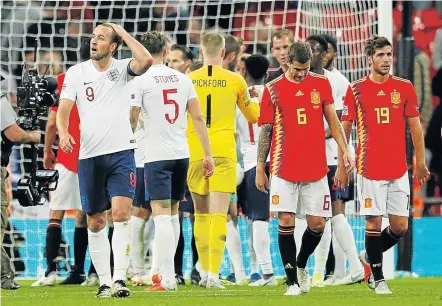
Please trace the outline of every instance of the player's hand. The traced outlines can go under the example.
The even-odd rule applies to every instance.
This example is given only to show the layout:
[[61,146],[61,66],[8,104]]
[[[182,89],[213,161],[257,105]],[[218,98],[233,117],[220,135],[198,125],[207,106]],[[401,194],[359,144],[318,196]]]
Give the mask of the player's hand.
[[251,98],[258,98],[259,96],[258,91],[254,88],[256,87],[253,87],[249,89],[249,94]]
[[121,37],[123,35],[126,33],[127,33],[125,29],[121,26],[117,24],[113,23],[105,23],[111,26],[117,34],[117,35]]
[[418,179],[419,185],[420,186],[424,185],[428,180],[430,177],[430,173],[427,168],[425,164],[426,163],[424,163],[416,165],[415,172],[413,176],[413,178],[415,177]]
[[212,157],[210,156],[206,156],[203,161],[202,168],[203,166],[203,176],[207,178],[213,175],[215,168],[214,162]]
[[30,138],[32,143],[40,143],[41,137],[41,132],[36,130],[32,130],[34,131],[30,131],[28,134]]
[[255,182],[257,189],[262,192],[267,193],[268,193],[269,185],[269,181],[264,169],[260,169],[257,167]]
[[347,173],[351,173],[354,169],[355,163],[354,159],[348,149],[347,151],[343,153],[343,164],[345,167]]
[[51,151],[45,151],[44,154],[44,168],[47,169],[54,169],[54,166],[56,161],[56,157],[53,151],[54,150],[49,150]]
[[349,184],[352,176],[348,174],[345,167],[341,165],[338,165],[334,178],[334,184],[340,189],[345,189]]
[[73,150],[73,145],[77,144],[76,143],[72,136],[68,133],[64,133],[59,135],[59,146],[62,150],[63,152],[67,153],[71,153]]

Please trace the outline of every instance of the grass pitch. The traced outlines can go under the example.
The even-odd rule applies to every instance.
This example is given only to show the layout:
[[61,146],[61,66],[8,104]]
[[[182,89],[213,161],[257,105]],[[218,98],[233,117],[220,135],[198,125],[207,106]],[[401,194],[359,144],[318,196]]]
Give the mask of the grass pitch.
[[264,305],[306,305],[310,306],[321,305],[331,306],[358,305],[362,306],[375,305],[401,306],[410,305],[442,305],[442,278],[421,278],[417,279],[402,279],[387,281],[394,294],[390,296],[378,296],[364,284],[334,287],[314,288],[307,294],[297,297],[283,297],[286,287],[282,285],[273,287],[228,286],[225,290],[205,289],[190,285],[180,286],[178,292],[158,292],[154,293],[144,291],[144,287],[131,287],[131,297],[124,299],[98,299],[94,297],[98,288],[75,286],[38,287],[30,287],[32,281],[19,281],[22,287],[15,291],[1,290],[1,304],[7,306],[78,306],[119,305],[143,306],[150,305],[159,306],[166,305],[191,306],[206,305],[238,305],[242,306],[251,305],[255,306]]

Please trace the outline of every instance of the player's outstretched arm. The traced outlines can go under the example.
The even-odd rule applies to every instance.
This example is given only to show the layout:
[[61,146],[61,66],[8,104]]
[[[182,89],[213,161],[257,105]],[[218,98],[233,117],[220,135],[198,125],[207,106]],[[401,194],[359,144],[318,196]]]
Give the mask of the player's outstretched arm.
[[269,183],[268,178],[265,172],[265,166],[270,150],[271,146],[271,142],[273,130],[273,124],[262,124],[259,138],[258,151],[258,157],[257,162],[255,183],[258,190],[266,193],[269,188]]
[[130,68],[135,74],[140,75],[142,74],[152,65],[153,59],[151,55],[147,49],[139,42],[127,32],[124,28],[119,25],[113,23],[109,23],[115,31],[123,40],[127,45],[132,52],[135,59],[130,62]]
[[56,117],[56,125],[59,132],[60,143],[60,147],[63,151],[67,153],[71,153],[73,149],[72,144],[76,144],[74,139],[68,132],[69,121],[70,113],[74,104],[73,100],[65,99],[60,99],[59,106]]
[[46,124],[45,134],[44,157],[43,161],[44,167],[44,168],[49,169],[53,169],[55,164],[55,155],[52,148],[56,138],[56,133],[57,129],[56,124],[56,118],[57,112],[53,110],[51,110],[51,111]]
[[200,104],[197,98],[193,98],[188,101],[188,111],[192,119],[195,129],[197,135],[200,141],[203,148],[205,154],[205,158],[203,162],[204,174],[206,177],[212,175],[215,168],[210,145],[210,141],[205,121],[203,115],[201,111]]
[[408,117],[408,123],[410,127],[411,137],[412,135],[413,144],[416,154],[416,162],[415,175],[418,179],[420,187],[430,178],[430,174],[426,166],[425,155],[425,147],[423,133],[419,117]]
[[130,118],[130,122],[131,126],[133,132],[135,132],[137,125],[140,112],[141,107],[133,106],[131,108]]
[[244,79],[240,76],[240,83],[238,93],[237,105],[245,117],[248,122],[252,123],[256,123],[258,120],[260,107],[259,102],[257,98],[250,98],[249,95],[247,85]]

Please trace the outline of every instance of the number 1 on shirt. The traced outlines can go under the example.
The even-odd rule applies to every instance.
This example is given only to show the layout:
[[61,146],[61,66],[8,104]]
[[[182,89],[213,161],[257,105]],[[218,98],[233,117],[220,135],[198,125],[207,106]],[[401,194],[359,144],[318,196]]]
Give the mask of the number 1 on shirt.
[[211,126],[211,95],[210,93],[207,97],[206,106],[206,124],[207,128],[210,128]]

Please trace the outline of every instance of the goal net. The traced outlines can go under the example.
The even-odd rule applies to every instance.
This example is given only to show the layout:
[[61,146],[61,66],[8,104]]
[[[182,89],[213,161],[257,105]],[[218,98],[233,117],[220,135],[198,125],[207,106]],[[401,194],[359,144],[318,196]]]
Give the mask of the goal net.
[[[271,33],[283,27],[292,30],[295,36],[302,39],[311,34],[328,33],[335,35],[338,40],[338,57],[336,61],[337,68],[352,81],[366,75],[368,66],[363,55],[364,41],[372,35],[378,33],[380,28],[378,1],[345,0],[313,1],[250,1],[240,0],[226,1],[200,0],[180,1],[141,0],[137,1],[1,1],[1,48],[0,73],[5,80],[1,90],[8,90],[14,99],[15,86],[19,81],[23,62],[33,67],[34,50],[35,42],[38,47],[36,66],[41,74],[56,76],[79,61],[82,42],[90,37],[94,26],[104,22],[114,22],[120,24],[136,38],[145,31],[156,30],[166,33],[172,43],[187,44],[197,55],[201,34],[210,30],[216,30],[243,38],[246,52],[266,54],[271,60],[271,69],[277,69],[277,63],[271,53]],[[47,204],[39,207],[23,208],[13,199],[10,208],[10,227],[6,236],[5,247],[15,264],[17,274],[22,277],[34,278],[40,275],[46,268],[44,249],[49,212]],[[10,166],[10,189],[14,189],[19,178],[29,172],[29,145],[15,146]],[[59,267],[63,276],[70,269],[69,262],[73,262],[73,231],[76,222],[69,213],[63,222],[63,236],[65,243],[60,255]],[[357,215],[358,203],[352,202],[346,205],[346,211],[353,228],[359,250],[364,247],[364,221]],[[276,275],[284,275],[277,244],[277,220],[272,220],[270,229],[271,235],[271,252]],[[240,219],[239,225],[242,241],[245,270],[250,273],[250,254],[248,244],[248,228],[246,220]],[[185,238],[186,244],[184,266],[189,276],[191,261],[190,237],[192,229],[186,219]],[[225,255],[221,273],[226,276],[230,270],[229,261]],[[124,47],[119,50],[117,57],[124,58],[132,54]],[[42,161],[43,144],[39,144],[39,166]],[[312,267],[312,259],[308,266]]]

